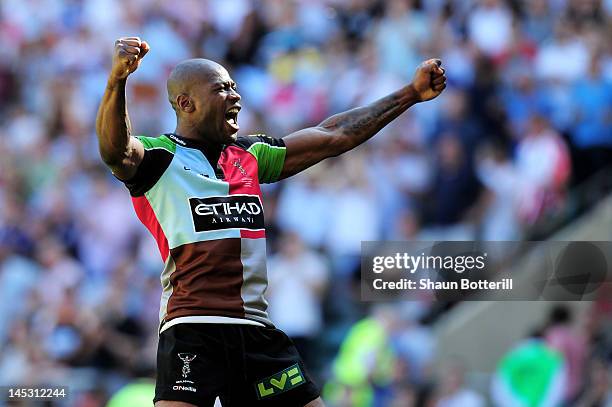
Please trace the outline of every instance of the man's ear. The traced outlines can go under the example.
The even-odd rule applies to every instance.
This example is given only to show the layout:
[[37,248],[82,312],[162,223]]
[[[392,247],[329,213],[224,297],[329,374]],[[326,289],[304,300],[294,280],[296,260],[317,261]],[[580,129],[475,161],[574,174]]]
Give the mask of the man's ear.
[[176,103],[179,109],[187,113],[191,113],[195,110],[195,106],[193,101],[191,97],[185,94],[179,94],[176,99]]

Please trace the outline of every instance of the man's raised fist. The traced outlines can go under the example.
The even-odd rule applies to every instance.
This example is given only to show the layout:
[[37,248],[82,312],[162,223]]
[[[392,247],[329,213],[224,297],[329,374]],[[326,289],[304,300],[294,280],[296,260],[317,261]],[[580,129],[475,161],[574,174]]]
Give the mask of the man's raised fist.
[[139,37],[124,37],[115,41],[115,46],[112,65],[111,76],[116,79],[124,79],[137,69],[142,59],[150,49],[148,44],[140,39]]
[[446,87],[446,80],[445,71],[441,64],[441,60],[437,59],[430,59],[421,63],[417,68],[413,78],[412,85],[418,96],[421,101],[425,101],[430,100],[438,96]]

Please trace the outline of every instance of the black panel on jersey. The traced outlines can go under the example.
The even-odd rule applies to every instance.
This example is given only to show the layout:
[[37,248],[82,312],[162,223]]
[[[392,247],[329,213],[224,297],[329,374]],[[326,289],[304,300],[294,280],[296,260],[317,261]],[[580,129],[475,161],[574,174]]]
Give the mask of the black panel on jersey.
[[129,180],[124,182],[130,193],[134,197],[142,195],[155,185],[155,183],[159,180],[170,164],[173,158],[173,154],[165,149],[159,148],[154,149],[145,150],[143,159],[138,167],[135,175]]
[[285,147],[284,140],[270,137],[262,134],[258,134],[256,135],[242,136],[238,136],[236,141],[233,144],[246,150],[252,145],[259,142],[262,142],[272,146],[281,147]]

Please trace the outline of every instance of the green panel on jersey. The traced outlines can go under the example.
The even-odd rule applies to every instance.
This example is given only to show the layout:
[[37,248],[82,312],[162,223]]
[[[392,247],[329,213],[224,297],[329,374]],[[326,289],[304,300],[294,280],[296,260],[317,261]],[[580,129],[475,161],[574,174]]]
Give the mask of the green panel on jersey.
[[162,135],[158,137],[151,137],[139,136],[137,137],[143,144],[146,150],[147,149],[162,148],[173,154],[175,154],[176,144],[165,135]]
[[283,168],[286,152],[286,147],[275,146],[262,142],[257,142],[250,146],[247,151],[254,155],[258,162],[258,178],[261,183],[269,183],[277,181]]

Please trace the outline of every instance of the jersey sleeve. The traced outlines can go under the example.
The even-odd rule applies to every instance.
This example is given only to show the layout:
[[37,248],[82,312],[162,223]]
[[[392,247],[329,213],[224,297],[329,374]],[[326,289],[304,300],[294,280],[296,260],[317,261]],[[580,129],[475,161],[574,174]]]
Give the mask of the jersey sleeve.
[[270,183],[278,181],[284,165],[286,153],[285,142],[281,139],[273,138],[262,134],[239,137],[236,144],[242,147],[256,158],[258,165],[258,177],[260,183]]
[[142,196],[155,185],[169,166],[174,156],[176,146],[167,136],[163,135],[159,137],[150,137],[140,136],[136,137],[142,142],[145,150],[143,159],[138,167],[135,175],[127,181],[123,181],[132,196]]

